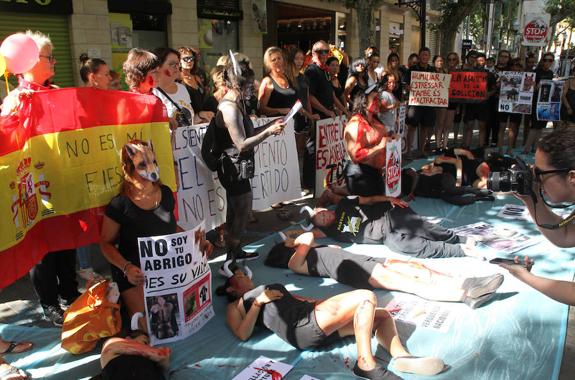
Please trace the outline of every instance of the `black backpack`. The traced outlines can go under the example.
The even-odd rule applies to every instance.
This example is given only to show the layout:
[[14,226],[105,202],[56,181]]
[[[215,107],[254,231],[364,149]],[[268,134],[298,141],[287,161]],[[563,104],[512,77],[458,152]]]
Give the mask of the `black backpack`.
[[216,116],[214,116],[209,123],[202,141],[201,151],[201,155],[204,162],[209,169],[214,172],[217,171],[219,159],[220,159],[221,153],[217,145],[216,130],[217,129],[216,122]]

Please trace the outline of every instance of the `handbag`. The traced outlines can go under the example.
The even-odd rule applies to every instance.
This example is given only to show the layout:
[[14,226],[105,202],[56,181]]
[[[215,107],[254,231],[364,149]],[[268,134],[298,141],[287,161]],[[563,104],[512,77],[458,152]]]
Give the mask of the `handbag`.
[[107,297],[110,281],[104,280],[93,285],[75,301],[72,304],[64,314],[64,321],[62,329],[61,342],[61,347],[73,354],[81,354],[93,350],[100,339],[113,336],[120,332],[121,328],[120,304],[109,302]]

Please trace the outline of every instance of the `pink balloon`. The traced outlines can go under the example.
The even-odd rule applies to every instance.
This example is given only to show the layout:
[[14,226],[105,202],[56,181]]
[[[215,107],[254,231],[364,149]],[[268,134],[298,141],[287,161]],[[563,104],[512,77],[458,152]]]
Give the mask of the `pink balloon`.
[[3,41],[0,47],[0,53],[5,57],[7,70],[14,74],[20,74],[28,71],[33,68],[39,59],[39,51],[38,47],[32,38],[22,33],[17,33],[9,36]]

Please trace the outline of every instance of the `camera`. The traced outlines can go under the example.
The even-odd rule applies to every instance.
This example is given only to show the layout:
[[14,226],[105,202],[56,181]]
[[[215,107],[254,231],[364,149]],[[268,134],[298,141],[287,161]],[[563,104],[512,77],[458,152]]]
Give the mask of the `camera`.
[[250,179],[254,177],[255,173],[255,164],[253,160],[246,159],[244,160],[239,161],[239,178],[242,179]]
[[508,192],[512,191],[522,195],[531,195],[532,193],[533,173],[531,169],[524,161],[517,157],[516,163],[506,170],[490,173],[487,183],[487,188],[495,192]]

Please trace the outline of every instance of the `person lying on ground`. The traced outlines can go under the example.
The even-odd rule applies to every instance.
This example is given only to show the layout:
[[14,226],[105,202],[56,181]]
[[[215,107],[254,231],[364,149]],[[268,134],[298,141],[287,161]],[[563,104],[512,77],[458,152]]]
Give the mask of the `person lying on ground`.
[[436,157],[433,165],[442,167],[442,172],[447,173],[456,179],[456,187],[469,186],[478,189],[485,189],[487,186],[487,181],[491,170],[489,164],[483,160],[476,158],[474,154],[469,150],[456,148],[452,150],[448,150],[445,155]]
[[356,339],[357,351],[357,360],[353,369],[355,375],[370,379],[399,379],[384,367],[377,363],[372,351],[371,339],[374,332],[380,345],[386,349],[395,360],[395,370],[422,375],[434,375],[443,371],[445,365],[441,359],[432,357],[414,357],[405,348],[400,341],[394,321],[389,312],[382,308],[377,307],[377,296],[370,290],[357,290],[337,295],[325,300],[312,300],[293,295],[281,284],[274,284],[255,286],[250,277],[246,276],[241,269],[235,268],[232,275],[216,292],[220,295],[227,295],[230,302],[227,308],[226,323],[236,337],[244,341],[251,337],[256,326],[265,327],[296,348],[303,349],[328,345],[344,337],[354,335]]
[[494,293],[502,283],[505,278],[500,274],[484,277],[465,278],[442,273],[429,268],[420,262],[381,258],[351,253],[335,246],[315,245],[313,233],[307,231],[294,239],[289,237],[283,242],[276,244],[270,251],[265,261],[266,266],[291,269],[295,273],[312,276],[331,278],[343,284],[360,289],[383,289],[400,291],[414,294],[420,297],[433,301],[463,302],[472,308],[477,308],[491,299]]
[[452,231],[431,223],[427,221],[413,211],[405,201],[396,198],[384,196],[356,197],[344,197],[326,189],[320,198],[320,205],[336,204],[337,208],[333,210],[317,207],[313,210],[308,207],[304,208],[309,216],[308,224],[304,226],[304,230],[310,230],[317,226],[316,237],[324,237],[328,236],[338,241],[359,244],[385,244],[393,251],[420,258],[436,258],[469,256],[480,257],[480,253],[476,251],[474,239],[461,237],[457,235]]

